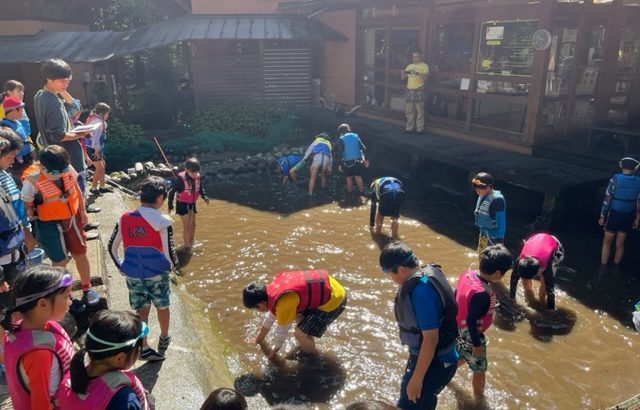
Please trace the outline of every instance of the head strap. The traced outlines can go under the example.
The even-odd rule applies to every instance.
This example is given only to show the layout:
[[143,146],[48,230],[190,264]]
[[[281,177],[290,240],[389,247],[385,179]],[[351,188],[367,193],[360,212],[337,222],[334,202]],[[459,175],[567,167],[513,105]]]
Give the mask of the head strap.
[[89,329],[87,332],[87,337],[89,337],[93,340],[101,344],[109,347],[101,349],[88,349],[89,352],[94,353],[99,353],[114,350],[120,349],[126,347],[134,347],[138,340],[147,336],[149,332],[149,326],[144,322],[142,322],[142,326],[141,333],[135,338],[127,341],[115,343],[101,339],[96,336]]

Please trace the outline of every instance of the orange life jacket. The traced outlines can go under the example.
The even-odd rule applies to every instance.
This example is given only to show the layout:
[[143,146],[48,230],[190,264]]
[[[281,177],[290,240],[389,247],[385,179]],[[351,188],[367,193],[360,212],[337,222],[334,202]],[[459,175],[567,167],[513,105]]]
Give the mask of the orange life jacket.
[[80,201],[80,194],[78,189],[76,180],[72,172],[65,172],[61,177],[64,185],[64,191],[59,188],[54,182],[48,179],[40,172],[28,174],[27,178],[35,187],[42,197],[42,203],[36,204],[36,208],[39,220],[44,221],[52,221],[69,219],[74,216],[78,212]]

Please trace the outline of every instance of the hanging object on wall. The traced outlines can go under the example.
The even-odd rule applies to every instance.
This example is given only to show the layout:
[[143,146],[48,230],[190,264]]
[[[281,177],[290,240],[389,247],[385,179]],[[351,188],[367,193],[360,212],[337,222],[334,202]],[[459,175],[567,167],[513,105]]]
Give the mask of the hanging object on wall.
[[550,31],[546,29],[539,29],[534,32],[533,37],[533,44],[535,49],[539,51],[545,50],[551,45],[552,41],[552,37]]

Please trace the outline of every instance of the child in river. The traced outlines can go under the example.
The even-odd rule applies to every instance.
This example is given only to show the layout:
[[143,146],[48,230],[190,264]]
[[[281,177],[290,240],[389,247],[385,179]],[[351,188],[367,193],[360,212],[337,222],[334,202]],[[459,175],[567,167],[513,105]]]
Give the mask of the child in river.
[[197,158],[191,158],[184,162],[185,170],[178,173],[176,178],[169,193],[168,208],[170,212],[174,209],[173,202],[174,196],[178,195],[175,206],[176,212],[180,217],[183,225],[183,244],[187,247],[192,247],[195,242],[196,220],[196,203],[200,196],[208,206],[209,200],[204,189],[200,172],[200,164]]

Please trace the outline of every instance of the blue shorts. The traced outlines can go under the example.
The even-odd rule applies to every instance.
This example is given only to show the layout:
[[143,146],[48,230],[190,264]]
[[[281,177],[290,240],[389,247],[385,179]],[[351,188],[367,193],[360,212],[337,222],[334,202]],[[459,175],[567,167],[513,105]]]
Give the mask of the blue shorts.
[[131,308],[136,311],[148,307],[152,304],[158,309],[168,308],[170,305],[170,291],[169,274],[166,273],[149,279],[140,280],[127,277],[126,282],[129,293],[129,300]]
[[635,217],[635,212],[626,213],[610,210],[608,214],[606,223],[605,230],[609,232],[623,232],[627,233],[631,231]]

